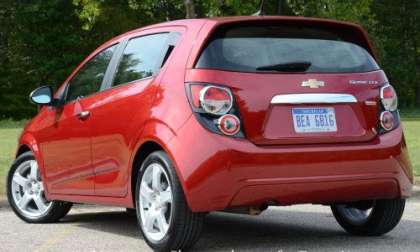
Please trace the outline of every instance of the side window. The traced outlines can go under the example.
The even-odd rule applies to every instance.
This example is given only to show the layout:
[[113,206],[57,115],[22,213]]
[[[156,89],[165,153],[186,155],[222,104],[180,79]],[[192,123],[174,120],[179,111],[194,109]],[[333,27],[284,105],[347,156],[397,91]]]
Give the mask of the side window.
[[161,34],[156,34],[139,37],[129,40],[123,54],[114,78],[113,85],[114,86],[153,76],[158,70],[158,64],[162,61],[167,49],[167,40],[170,33],[159,33]]
[[81,70],[73,77],[69,84],[67,94],[66,103],[89,95],[99,91],[109,63],[115,50],[117,45],[114,45],[102,51],[95,56],[83,66]]

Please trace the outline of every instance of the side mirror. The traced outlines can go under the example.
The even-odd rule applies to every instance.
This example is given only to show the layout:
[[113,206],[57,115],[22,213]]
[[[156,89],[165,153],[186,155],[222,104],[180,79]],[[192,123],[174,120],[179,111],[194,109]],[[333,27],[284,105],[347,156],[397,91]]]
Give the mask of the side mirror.
[[30,99],[34,104],[41,105],[52,105],[54,99],[53,96],[53,91],[51,87],[49,86],[43,86],[34,90],[30,95]]

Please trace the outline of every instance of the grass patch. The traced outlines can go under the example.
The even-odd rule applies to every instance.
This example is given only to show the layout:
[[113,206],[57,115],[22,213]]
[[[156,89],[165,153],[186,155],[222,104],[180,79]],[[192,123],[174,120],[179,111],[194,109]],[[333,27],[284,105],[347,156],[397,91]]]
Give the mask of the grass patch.
[[[27,120],[23,120],[17,121],[9,119],[5,119],[7,120],[0,120],[0,129],[13,129],[25,127],[23,126],[29,121]],[[1,149],[1,145],[0,147]]]
[[[7,120],[5,121],[0,121],[0,195],[5,194],[5,185],[6,175],[14,156],[17,145],[17,139],[26,121],[15,121]],[[403,125],[411,159],[416,176],[420,176],[420,139],[419,135],[420,129],[420,110],[413,110],[406,112],[402,112]]]
[[420,176],[420,139],[419,135],[420,129],[420,118],[416,120],[413,119],[405,120],[403,122],[404,131],[409,151],[412,164],[414,168],[414,171],[417,176]]
[[15,152],[17,145],[17,139],[22,129],[20,127],[16,128],[9,127],[11,128],[0,128],[0,195],[4,195],[5,191],[6,179],[7,172],[14,157]]
[[[409,151],[410,157],[414,170],[415,176],[420,176],[420,139],[419,135],[420,129],[420,108],[413,108],[411,109],[405,109],[400,112],[403,123],[403,127]],[[420,181],[418,178],[417,181]]]

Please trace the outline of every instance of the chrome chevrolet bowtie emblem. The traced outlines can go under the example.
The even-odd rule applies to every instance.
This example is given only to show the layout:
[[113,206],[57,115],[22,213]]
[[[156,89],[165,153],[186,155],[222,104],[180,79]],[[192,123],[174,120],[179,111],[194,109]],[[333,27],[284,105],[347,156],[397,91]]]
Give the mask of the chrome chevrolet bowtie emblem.
[[303,81],[301,86],[305,87],[316,88],[322,87],[326,84],[322,81],[319,81],[315,79],[310,79],[307,81]]

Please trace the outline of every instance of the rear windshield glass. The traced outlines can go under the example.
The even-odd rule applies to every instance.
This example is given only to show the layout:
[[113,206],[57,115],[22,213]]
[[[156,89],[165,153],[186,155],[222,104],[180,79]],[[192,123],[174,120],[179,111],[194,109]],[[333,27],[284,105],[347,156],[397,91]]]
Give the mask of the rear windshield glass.
[[372,56],[363,48],[353,43],[345,41],[336,34],[327,30],[308,27],[284,26],[274,25],[276,26],[246,26],[226,28],[218,31],[208,43],[198,60],[195,67],[206,69],[215,69],[244,72],[311,72],[334,73],[363,72],[375,71],[379,68]]

